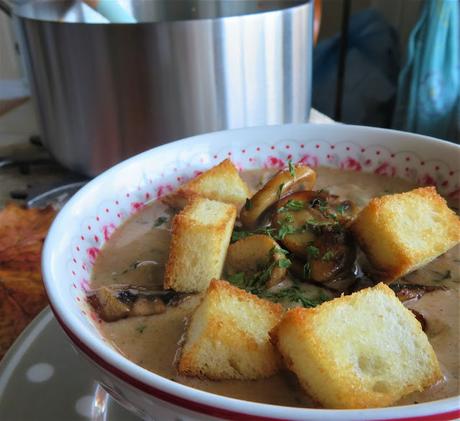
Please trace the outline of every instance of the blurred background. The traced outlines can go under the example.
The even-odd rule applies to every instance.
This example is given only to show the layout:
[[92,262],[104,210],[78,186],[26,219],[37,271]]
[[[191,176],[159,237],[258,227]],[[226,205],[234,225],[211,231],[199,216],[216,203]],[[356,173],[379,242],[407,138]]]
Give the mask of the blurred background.
[[[302,12],[305,19],[310,19],[314,5],[314,42],[308,30],[303,44],[290,40],[288,56],[294,56],[280,77],[275,73],[274,80],[284,78],[280,89],[294,90],[294,94],[284,95],[281,100],[293,102],[289,107],[284,102],[281,118],[265,109],[263,118],[258,114],[253,118],[249,112],[239,120],[226,109],[227,120],[223,123],[217,106],[216,117],[204,112],[195,119],[216,120],[213,124],[182,122],[183,130],[170,129],[160,132],[154,127],[146,134],[137,128],[155,122],[143,103],[136,110],[127,102],[129,111],[121,111],[106,119],[126,118],[122,125],[136,128],[119,141],[125,151],[114,150],[111,160],[85,167],[66,158],[64,149],[73,147],[76,139],[65,139],[66,134],[44,126],[44,114],[55,115],[57,125],[68,125],[58,112],[76,96],[39,100],[35,110],[29,100],[31,87],[26,78],[24,54],[20,52],[7,6],[13,4],[15,0],[2,0],[0,18],[0,143],[19,137],[42,134],[56,158],[74,171],[93,175],[121,158],[153,145],[142,141],[143,137],[156,136],[155,144],[206,131],[252,125],[308,121],[310,104],[314,109],[339,122],[399,129],[433,136],[454,142],[460,143],[460,2],[456,0],[311,0],[306,2],[311,8]],[[72,4],[80,5],[88,16],[99,8],[101,22],[143,22],[152,21],[141,16],[155,0],[138,0],[144,5],[141,11],[134,8],[135,0],[75,0]],[[270,10],[272,3],[278,8],[299,4],[293,1],[235,0],[199,0],[190,2],[192,11],[202,8],[212,18],[219,4],[221,16],[231,16],[239,7],[248,11]],[[119,136],[118,128],[102,124],[105,116],[96,116],[101,125],[98,132],[78,131],[87,124],[90,112],[85,116],[81,109],[72,114],[72,122],[81,127],[72,129],[76,137],[101,136]],[[113,78],[117,92],[112,101],[122,104],[126,96],[141,91],[142,71],[140,67],[138,80],[132,80],[120,91],[120,80]],[[241,78],[246,78],[246,90],[241,95],[251,97],[251,84],[262,83],[256,76],[248,82],[249,71],[243,72]],[[174,118],[190,113],[195,105],[183,104],[186,111],[173,107]],[[308,59],[307,67],[295,65],[295,56],[300,50]],[[283,19],[292,19],[291,26],[299,33],[305,31],[287,11]],[[263,102],[280,102],[280,98],[263,92]],[[246,67],[250,68],[252,55],[241,52]],[[127,148],[133,137],[141,140],[138,148]],[[78,158],[87,163],[99,150]],[[121,6],[122,16],[112,13],[114,4]],[[34,75],[37,93],[43,80]],[[61,151],[55,144],[54,136],[62,139]],[[169,5],[185,4],[184,0],[170,0]],[[121,57],[116,60],[134,60],[138,50],[130,57]],[[252,96],[241,109],[249,110],[247,103],[255,102]],[[16,4],[34,3],[30,0],[16,0]],[[140,36],[126,30],[126,38]],[[49,48],[37,40],[35,48]],[[40,37],[28,28],[31,39]],[[300,73],[305,73],[305,81],[298,82]],[[274,82],[265,73],[266,85]],[[309,57],[311,44],[314,44],[311,63]],[[233,72],[232,63],[228,64],[227,74]],[[76,14],[72,22],[83,22]],[[296,106],[296,102],[306,103],[303,107]],[[163,115],[158,125],[166,123]],[[287,35],[283,33],[283,49]],[[106,155],[113,150],[103,148]],[[35,43],[28,40],[28,49]],[[47,84],[56,82],[49,77]],[[233,33],[227,29],[230,40]],[[164,49],[172,45],[165,42]],[[168,19],[165,12],[161,19]],[[59,4],[70,3],[63,0]],[[257,96],[257,88],[252,94]]]

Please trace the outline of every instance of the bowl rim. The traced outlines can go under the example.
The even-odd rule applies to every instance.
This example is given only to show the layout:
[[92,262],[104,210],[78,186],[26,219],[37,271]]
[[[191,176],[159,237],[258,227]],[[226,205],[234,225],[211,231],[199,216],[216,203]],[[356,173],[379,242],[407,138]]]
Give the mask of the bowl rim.
[[[57,269],[59,263],[54,254],[54,244],[59,242],[58,230],[69,218],[71,209],[77,205],[90,189],[107,182],[120,170],[131,165],[138,160],[186,145],[199,140],[203,143],[207,143],[216,137],[229,132],[240,134],[263,129],[285,130],[292,127],[307,130],[311,126],[319,127],[316,123],[296,124],[255,127],[221,131],[194,136],[173,142],[148,150],[119,163],[93,179],[72,197],[58,214],[50,229],[44,245],[42,256],[42,269],[44,282],[51,308],[60,325],[75,345],[95,363],[116,377],[156,398],[196,412],[228,419],[240,419],[243,415],[245,419],[262,420],[299,419],[325,417],[329,419],[343,419],[342,417],[357,419],[439,420],[460,417],[460,401],[458,396],[418,404],[392,407],[351,410],[300,408],[284,406],[241,400],[204,391],[180,384],[144,369],[123,356],[108,345],[98,343],[93,335],[85,329],[81,321],[71,312],[66,310],[65,300],[61,300],[52,284],[59,283]],[[422,142],[437,143],[460,153],[460,146],[443,140],[421,135],[393,130],[361,126],[339,125],[335,123],[321,125],[322,127],[353,131],[386,133],[395,136],[416,139]]]

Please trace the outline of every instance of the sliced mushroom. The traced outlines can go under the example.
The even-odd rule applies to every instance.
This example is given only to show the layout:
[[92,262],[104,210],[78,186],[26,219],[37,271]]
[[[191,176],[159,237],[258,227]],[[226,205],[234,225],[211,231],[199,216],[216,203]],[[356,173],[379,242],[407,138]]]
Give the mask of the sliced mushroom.
[[229,246],[227,254],[226,265],[226,271],[228,275],[232,275],[243,272],[249,277],[256,275],[256,273],[269,267],[269,265],[273,264],[266,286],[268,288],[279,283],[286,275],[286,268],[278,264],[285,257],[276,241],[267,235],[260,235],[256,234],[239,240]]
[[315,183],[316,179],[316,174],[314,170],[309,167],[302,164],[297,164],[290,170],[286,169],[279,172],[265,184],[265,186],[254,195],[246,204],[240,214],[240,219],[245,229],[253,229],[257,227],[258,220],[263,213],[284,195],[295,190],[311,190]]
[[353,205],[348,201],[340,201],[338,197],[331,195],[324,191],[302,191],[293,193],[278,201],[272,217],[272,223],[280,235],[280,240],[284,247],[299,257],[305,257],[307,246],[320,234],[331,232],[341,231],[343,227],[351,219],[350,212]]
[[[344,273],[339,276],[329,281],[321,283],[321,285],[329,289],[341,293],[349,291],[351,286],[357,281],[353,273]],[[311,281],[310,268],[309,262],[302,261],[298,259],[292,259],[292,263],[289,270],[294,277],[300,280],[305,281]]]
[[102,320],[109,322],[116,321],[128,317],[145,316],[163,313],[166,309],[166,304],[174,305],[174,302],[181,298],[185,295],[166,290],[149,290],[143,287],[135,287],[128,285],[113,285],[102,287],[89,292],[87,298],[89,303],[96,311]]
[[314,255],[310,255],[308,259],[310,273],[310,277],[313,281],[321,283],[330,282],[346,275],[351,275],[353,266],[356,256],[356,249],[350,239],[346,239],[344,234],[324,234],[312,243],[310,250],[315,250]]
[[134,303],[132,307],[129,315],[130,317],[139,316],[145,316],[164,313],[166,310],[166,306],[164,302],[159,298],[151,299],[143,297],[139,297]]
[[323,216],[314,209],[309,206],[310,202],[314,196],[314,191],[303,191],[288,195],[277,203],[272,219],[272,225],[277,229],[280,236],[280,241],[283,246],[291,252],[300,257],[305,257],[307,245],[315,239],[315,235],[312,230],[306,229],[306,222],[310,220],[324,220]]
[[110,322],[118,320],[127,317],[130,311],[130,305],[120,300],[109,287],[101,287],[92,295],[88,296],[88,300],[101,318],[102,320]]

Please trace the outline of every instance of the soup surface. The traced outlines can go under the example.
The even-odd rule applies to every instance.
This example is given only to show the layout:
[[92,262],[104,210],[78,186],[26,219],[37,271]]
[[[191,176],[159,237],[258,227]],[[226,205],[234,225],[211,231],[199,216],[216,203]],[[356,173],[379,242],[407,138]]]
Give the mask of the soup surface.
[[[185,321],[200,301],[200,294],[186,298],[179,305],[168,307],[166,312],[157,315],[129,318],[101,324],[100,330],[119,352],[135,363],[162,376],[189,386],[211,392],[236,398],[279,405],[309,407],[317,406],[301,390],[294,376],[285,371],[268,379],[253,381],[213,381],[181,376],[176,372],[175,361],[185,326]],[[420,298],[406,301],[406,305],[420,313],[426,321],[426,332],[440,362],[444,380],[421,393],[412,393],[397,404],[411,404],[454,396],[459,393],[459,334],[460,330],[459,299],[459,282],[460,248],[457,246],[424,267],[405,277],[403,282],[434,287]],[[168,256],[171,214],[168,208],[160,202],[154,202],[132,217],[114,233],[97,258],[92,275],[92,289],[117,284],[127,284],[152,288],[162,286],[164,266]],[[323,168],[318,168],[317,173],[317,184],[314,189],[326,189],[331,193],[352,201],[359,207],[363,207],[371,198],[385,194],[403,192],[416,187],[403,180],[374,175]],[[242,176],[251,188],[256,192],[274,172],[270,170],[244,172]],[[139,261],[157,262],[156,264],[136,265]]]

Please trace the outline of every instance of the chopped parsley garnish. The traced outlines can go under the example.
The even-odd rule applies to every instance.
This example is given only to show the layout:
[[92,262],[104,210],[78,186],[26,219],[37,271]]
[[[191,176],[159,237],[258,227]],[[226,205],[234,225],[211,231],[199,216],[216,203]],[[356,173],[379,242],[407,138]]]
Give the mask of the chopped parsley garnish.
[[278,230],[278,231],[275,236],[276,239],[282,240],[284,239],[286,235],[293,234],[297,232],[297,229],[287,221],[283,221]]
[[290,260],[286,258],[281,258],[283,259],[279,259],[277,263],[278,263],[278,267],[283,268],[289,268],[291,266],[291,262]]
[[169,218],[165,216],[159,216],[154,222],[153,227],[155,228],[160,226],[168,222]]
[[142,334],[144,330],[145,330],[147,326],[145,325],[140,325],[136,327],[136,331],[141,334]]
[[279,253],[285,255],[289,253],[289,251],[284,249],[279,246],[274,246],[271,251],[271,255],[276,254],[274,253]]
[[280,208],[278,210],[279,213],[290,211],[299,211],[305,208],[305,203],[303,202],[304,201],[291,199],[286,204]]
[[282,193],[285,183],[281,183],[278,187],[277,195],[278,199],[280,199],[282,194]]
[[310,203],[310,206],[313,208],[317,208],[322,212],[326,212],[328,209],[328,204],[326,200],[319,198],[315,197],[317,198],[312,199]]
[[275,228],[265,227],[264,228],[260,228],[253,231],[246,231],[239,229],[235,229],[232,234],[231,241],[232,243],[244,238],[257,234],[262,234],[267,235],[273,237],[275,233]]
[[295,168],[291,160],[288,161],[288,166],[290,174],[293,177],[295,177],[296,173],[295,172]]
[[312,245],[308,245],[307,248],[307,253],[309,258],[312,259],[316,259],[319,257],[320,251],[316,246]]
[[290,265],[290,261],[287,259],[282,259],[277,262],[273,262],[265,269],[257,273],[252,277],[248,277],[242,272],[229,276],[227,281],[238,287],[268,300],[276,302],[286,301],[300,304],[304,307],[314,307],[330,299],[323,293],[313,297],[303,290],[297,282],[293,286],[275,291],[269,291],[264,287],[270,276],[275,264],[282,265]]
[[348,209],[349,211],[350,205],[348,202],[342,202],[336,207],[336,211],[341,215],[343,216]]
[[333,251],[329,250],[324,253],[324,254],[321,259],[323,261],[330,261],[334,259],[335,255],[335,253]]
[[245,276],[244,272],[241,272],[228,276],[228,281],[234,285],[240,288],[244,289],[246,285]]
[[304,264],[303,271],[304,279],[310,279],[311,274],[311,270],[309,262],[308,262]]
[[334,230],[335,231],[339,230],[343,227],[338,223],[337,222],[325,221],[319,221],[315,219],[310,219],[308,220],[307,220],[305,225],[305,229],[309,229],[313,231],[321,231],[322,228],[325,228],[330,231]]
[[291,287],[286,288],[275,292],[265,291],[260,294],[259,293],[260,297],[268,299],[275,302],[286,301],[297,303],[301,304],[304,307],[315,307],[320,304],[330,299],[324,294],[321,294],[316,297],[311,297],[296,284]]
[[250,199],[248,198],[247,198],[244,207],[245,205],[245,209],[248,210],[252,209],[253,205]]

